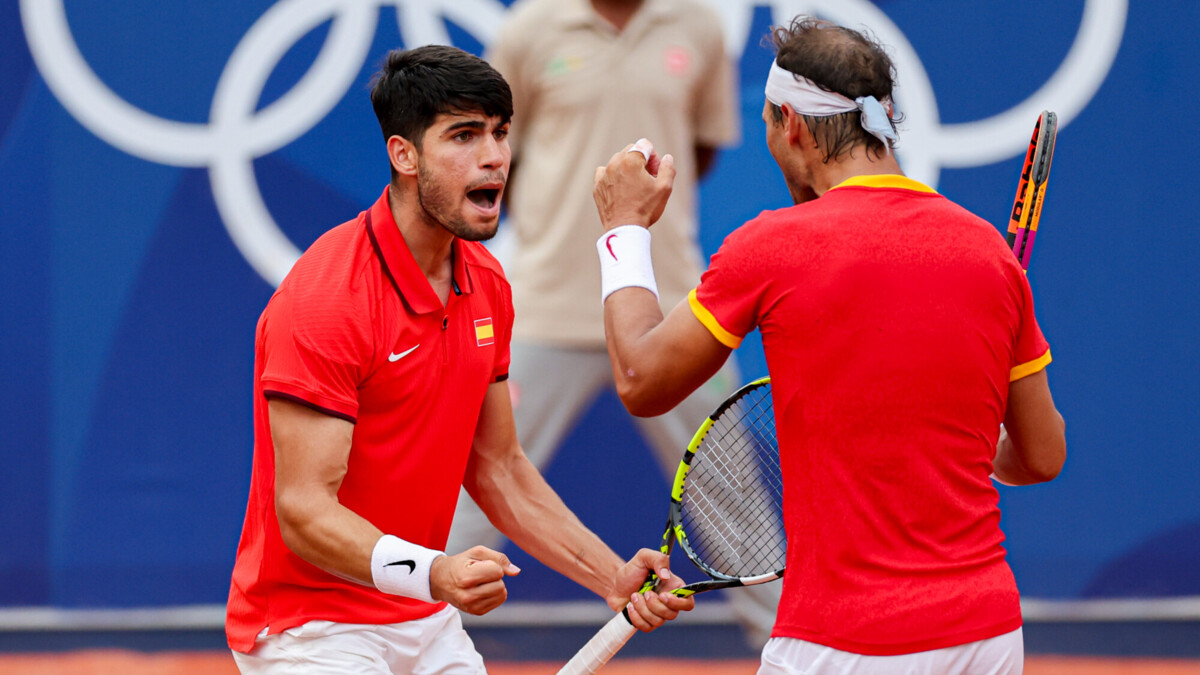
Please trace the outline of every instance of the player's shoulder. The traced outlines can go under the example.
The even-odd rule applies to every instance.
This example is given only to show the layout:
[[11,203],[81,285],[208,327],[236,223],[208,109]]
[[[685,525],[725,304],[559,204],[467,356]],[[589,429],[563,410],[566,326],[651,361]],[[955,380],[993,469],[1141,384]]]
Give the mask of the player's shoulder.
[[985,219],[954,200],[939,193],[940,199],[931,199],[930,203],[954,217],[979,227],[985,227],[989,229],[994,229],[990,222]]
[[364,228],[361,215],[334,227],[321,234],[303,253],[296,261],[282,283],[289,285],[303,284],[324,280],[330,277],[352,273],[357,267],[356,263],[360,257],[357,253],[366,243]]
[[948,233],[952,231],[959,246],[956,250],[960,260],[970,259],[989,269],[1000,269],[1012,280],[1024,279],[1024,274],[1017,259],[1013,254],[1002,232],[991,222],[950,198],[939,194],[923,202],[930,211],[925,221],[932,228],[945,228],[946,233],[934,238],[944,242],[949,241]]
[[782,210],[766,210],[735,228],[725,236],[719,248],[719,256],[739,258],[746,256],[755,257],[776,247],[779,240],[781,224],[780,212]]
[[316,317],[338,315],[361,310],[361,302],[366,300],[373,285],[369,278],[373,252],[360,215],[325,232],[300,256],[281,284],[279,290],[290,295],[294,313],[299,317],[306,316]]
[[732,231],[724,240],[723,247],[732,252],[737,251],[744,254],[762,254],[772,256],[781,250],[789,250],[798,243],[822,236],[830,231],[830,224],[837,214],[831,213],[829,200],[823,198],[763,211]]
[[970,232],[991,246],[994,252],[1007,262],[1015,260],[1002,234],[991,222],[950,198],[938,194],[940,198],[928,200],[931,206],[939,210],[939,216],[945,219],[955,227],[961,230]]
[[740,237],[748,240],[770,237],[781,229],[792,229],[803,224],[812,217],[812,212],[818,210],[813,207],[819,199],[806,203],[773,209],[764,210],[734,231]]

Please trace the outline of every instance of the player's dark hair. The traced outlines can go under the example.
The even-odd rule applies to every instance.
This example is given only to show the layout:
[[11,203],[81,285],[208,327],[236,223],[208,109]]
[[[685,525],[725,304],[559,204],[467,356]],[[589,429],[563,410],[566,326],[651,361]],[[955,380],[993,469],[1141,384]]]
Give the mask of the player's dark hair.
[[[895,68],[884,47],[868,34],[814,18],[801,16],[794,18],[788,26],[773,27],[769,36],[776,53],[776,62],[781,68],[809,79],[823,89],[854,99],[865,96],[873,96],[881,102],[893,95]],[[862,144],[869,152],[884,153],[884,143],[861,127],[861,111],[853,111],[822,117],[801,115],[825,154],[825,163],[835,160]],[[782,122],[782,110],[770,103],[774,121]],[[898,120],[894,117],[889,121],[894,131]]]
[[419,149],[425,132],[440,114],[455,112],[481,112],[490,117],[500,117],[505,124],[510,120],[513,112],[511,89],[502,76],[484,60],[455,47],[440,45],[430,45],[408,50],[397,49],[390,52],[371,82],[371,101],[385,139],[398,135],[413,142]]

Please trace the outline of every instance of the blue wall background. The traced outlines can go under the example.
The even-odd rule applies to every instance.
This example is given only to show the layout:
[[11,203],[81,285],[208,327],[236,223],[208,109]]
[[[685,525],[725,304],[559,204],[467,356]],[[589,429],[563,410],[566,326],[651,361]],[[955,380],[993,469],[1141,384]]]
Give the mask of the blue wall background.
[[[116,607],[224,603],[250,477],[252,330],[272,288],[230,240],[207,165],[192,148],[165,143],[161,155],[127,151],[84,112],[69,110],[22,26],[35,5],[61,9],[82,59],[112,93],[151,116],[206,127],[226,64],[255,25],[314,3],[259,0],[200,6],[139,0],[91,3],[80,0],[4,0],[0,8],[0,294],[0,606]],[[1049,377],[1067,424],[1071,456],[1061,478],[1048,486],[1000,490],[1011,561],[1027,597],[1063,598],[1200,596],[1200,465],[1195,458],[1200,372],[1193,348],[1197,335],[1197,198],[1189,170],[1197,140],[1193,92],[1200,70],[1190,36],[1200,29],[1200,3],[1174,0],[1130,6],[1117,56],[1099,89],[1061,130],[1031,276],[1041,321],[1055,351]],[[489,36],[486,21],[504,10],[495,0],[442,2],[450,19],[403,9],[418,3],[380,3],[357,44],[364,56],[337,98],[297,138],[253,156],[252,174],[272,219],[298,248],[373,202],[387,179],[386,163],[365,83],[386,50],[436,29],[463,48],[480,53]],[[928,76],[943,125],[985,120],[1025,101],[1060,68],[1085,15],[1086,0],[1018,1],[966,8],[954,1],[806,4],[816,11],[881,11],[907,39]],[[624,555],[657,539],[663,515],[663,479],[613,397],[604,396],[567,441],[585,452],[565,453],[548,472],[581,517]],[[735,47],[742,78],[743,142],[725,153],[702,188],[702,239],[710,254],[733,227],[762,210],[787,203],[786,190],[762,143],[761,86],[772,55],[758,44],[772,20],[770,2],[729,2],[721,4],[735,33],[744,21],[745,50]],[[1028,131],[1023,127],[1009,155],[935,171],[938,190],[998,224],[1006,221]],[[326,20],[283,47],[256,103],[260,114],[284,102],[338,28]],[[511,550],[526,572],[512,584],[512,599],[586,598],[586,593]],[[751,340],[738,354],[747,377],[765,373],[760,349]],[[1099,0],[1090,8],[1124,6],[1120,0]],[[613,499],[643,489],[649,499]]]

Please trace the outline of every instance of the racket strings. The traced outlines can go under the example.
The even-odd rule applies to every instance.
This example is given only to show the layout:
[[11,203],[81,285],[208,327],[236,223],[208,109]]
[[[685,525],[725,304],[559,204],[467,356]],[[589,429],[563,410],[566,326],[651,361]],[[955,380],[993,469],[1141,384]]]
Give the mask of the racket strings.
[[681,519],[690,555],[699,563],[723,575],[742,578],[770,573],[785,567],[786,548],[781,509],[783,492],[769,386],[751,390],[722,412],[696,451],[684,484]]

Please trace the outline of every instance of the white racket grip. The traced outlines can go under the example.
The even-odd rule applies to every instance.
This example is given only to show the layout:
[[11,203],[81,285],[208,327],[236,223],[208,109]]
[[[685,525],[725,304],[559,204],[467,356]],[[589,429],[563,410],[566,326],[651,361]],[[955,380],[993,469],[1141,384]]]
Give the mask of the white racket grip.
[[558,675],[590,675],[596,672],[615,655],[637,631],[622,612],[617,614],[584,645],[558,673]]

